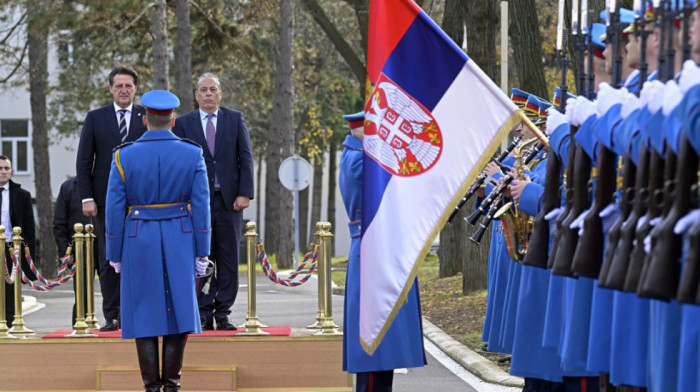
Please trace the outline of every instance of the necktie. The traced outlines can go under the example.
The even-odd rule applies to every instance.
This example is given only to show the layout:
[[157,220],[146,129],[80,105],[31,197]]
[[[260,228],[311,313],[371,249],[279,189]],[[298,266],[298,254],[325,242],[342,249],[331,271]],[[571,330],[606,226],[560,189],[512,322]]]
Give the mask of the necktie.
[[121,137],[121,141],[124,142],[126,141],[128,135],[128,131],[126,123],[125,115],[127,110],[123,109],[121,109],[120,111],[119,109],[120,117],[119,130]]
[[[214,155],[216,134],[215,127],[212,120],[215,115],[211,113],[206,116],[207,117],[206,132],[207,145],[210,152],[213,157]],[[214,175],[215,179],[215,189],[219,188],[218,178],[215,171]]]

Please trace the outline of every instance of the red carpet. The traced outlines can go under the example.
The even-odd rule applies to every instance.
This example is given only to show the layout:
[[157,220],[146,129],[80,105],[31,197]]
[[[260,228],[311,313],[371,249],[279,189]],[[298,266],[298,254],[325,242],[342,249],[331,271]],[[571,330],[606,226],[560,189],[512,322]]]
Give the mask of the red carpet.
[[[200,334],[193,334],[189,336],[192,338],[219,337],[230,337],[235,336],[240,332],[244,331],[243,327],[233,331],[205,331]],[[291,328],[288,326],[274,326],[272,327],[260,328],[264,331],[269,333],[269,336],[291,336]],[[99,330],[92,330],[91,332],[97,335],[96,338],[121,338],[121,331],[100,332]],[[64,338],[73,331],[65,328],[64,330],[59,330],[47,335],[43,336],[42,339]]]

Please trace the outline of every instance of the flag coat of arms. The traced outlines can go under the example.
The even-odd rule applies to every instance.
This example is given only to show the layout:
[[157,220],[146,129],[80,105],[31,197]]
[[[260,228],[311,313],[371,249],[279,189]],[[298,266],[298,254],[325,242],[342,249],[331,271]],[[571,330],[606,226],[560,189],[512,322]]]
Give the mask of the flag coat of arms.
[[478,68],[412,0],[370,0],[367,71],[368,83],[365,111],[363,191],[360,303],[360,338],[362,346],[370,355],[376,350],[404,302],[422,261],[450,213],[507,134],[520,120],[521,114],[507,96]]

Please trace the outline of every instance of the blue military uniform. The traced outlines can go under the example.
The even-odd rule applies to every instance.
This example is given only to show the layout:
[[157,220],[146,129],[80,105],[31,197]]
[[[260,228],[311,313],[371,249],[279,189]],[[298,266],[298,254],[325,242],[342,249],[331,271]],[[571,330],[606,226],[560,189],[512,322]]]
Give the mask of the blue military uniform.
[[[357,374],[357,391],[391,391],[393,369],[424,366],[426,361],[423,345],[421,313],[417,279],[407,295],[407,302],[402,306],[379,346],[370,357],[361,346],[359,334],[360,276],[361,223],[362,199],[363,143],[358,138],[348,135],[343,143],[344,149],[341,156],[339,179],[339,186],[349,221],[350,234],[352,238],[347,269],[344,309],[343,360],[343,370]],[[353,115],[343,116],[349,122],[361,122],[364,117],[364,111]]]
[[[150,129],[134,143],[116,147],[108,185],[106,219],[106,254],[109,261],[121,263],[121,287],[122,339],[136,338],[142,376],[147,390],[159,391],[162,383],[166,391],[179,389],[180,371],[187,333],[200,333],[201,329],[195,289],[195,258],[208,256],[210,248],[210,233],[209,190],[205,165],[201,148],[193,143],[179,139],[169,129],[159,130]],[[149,115],[172,118],[172,112],[179,104],[177,97],[166,91],[154,90],[143,95],[142,101]],[[158,338],[163,334],[163,375],[158,376]]]

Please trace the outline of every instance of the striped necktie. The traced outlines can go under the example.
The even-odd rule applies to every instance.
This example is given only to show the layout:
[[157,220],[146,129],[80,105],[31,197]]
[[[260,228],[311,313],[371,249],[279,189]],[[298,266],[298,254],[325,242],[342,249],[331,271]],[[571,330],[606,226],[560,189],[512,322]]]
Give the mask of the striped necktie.
[[127,111],[126,109],[122,109],[120,110],[119,111],[120,115],[119,130],[122,142],[125,142],[127,138],[128,134],[128,129],[127,127],[125,115]]

